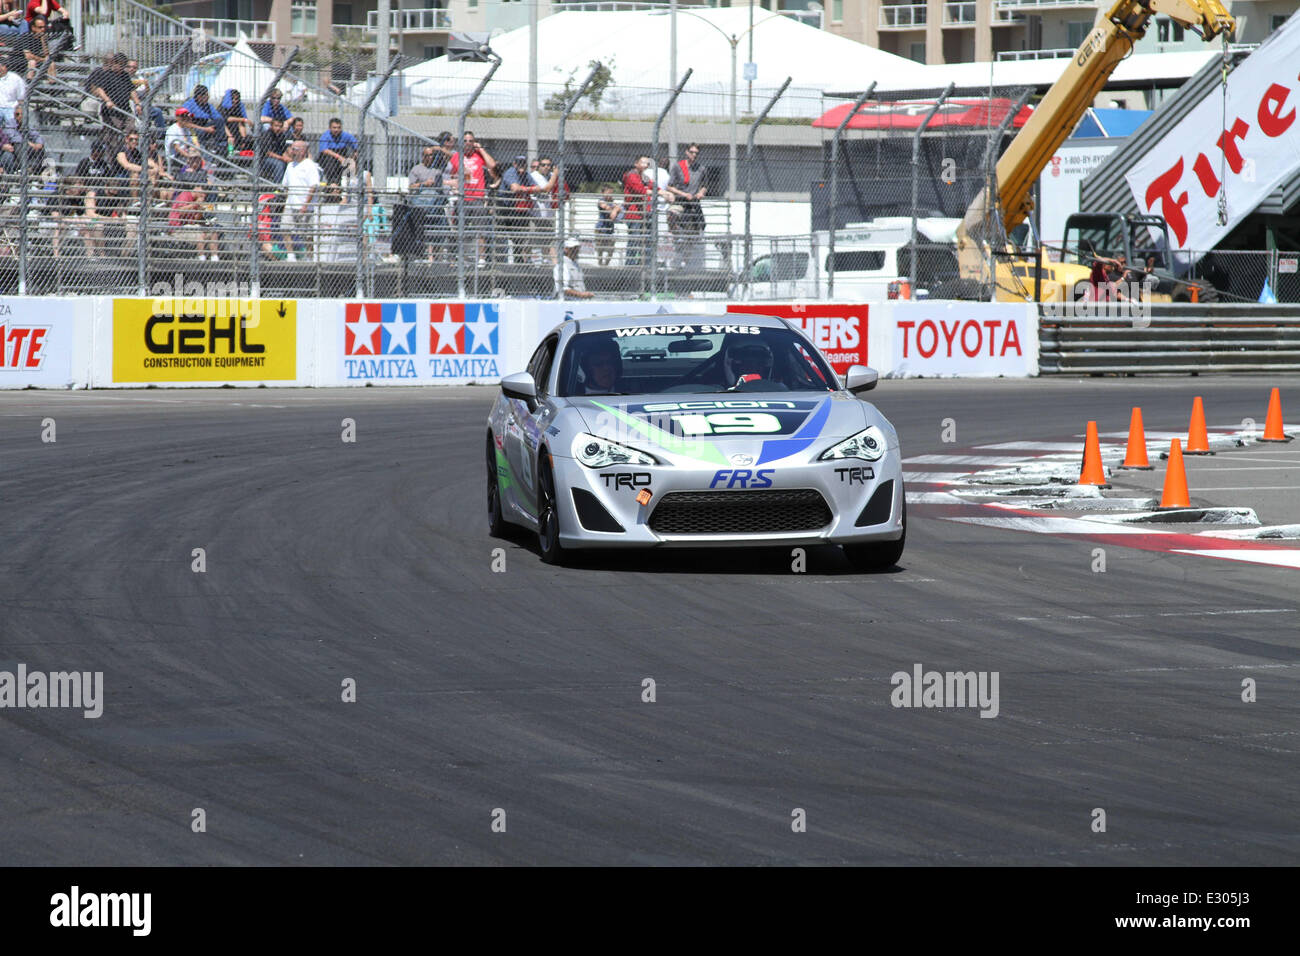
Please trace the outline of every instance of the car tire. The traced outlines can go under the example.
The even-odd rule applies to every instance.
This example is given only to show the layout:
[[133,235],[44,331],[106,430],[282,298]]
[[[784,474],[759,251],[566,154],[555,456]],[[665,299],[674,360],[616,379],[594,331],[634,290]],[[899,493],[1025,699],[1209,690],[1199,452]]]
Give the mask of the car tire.
[[490,537],[499,538],[506,537],[506,524],[502,513],[495,444],[493,437],[489,432],[487,439],[487,493],[488,529]]
[[560,542],[560,522],[554,478],[549,464],[543,464],[539,471],[538,490],[538,542],[541,559],[545,563],[553,565],[561,565],[565,562],[566,554]]
[[888,570],[896,566],[905,549],[907,520],[906,515],[906,502],[904,497],[902,512],[904,529],[903,533],[898,540],[866,544],[850,544],[842,546],[847,559],[858,570],[868,572],[879,572]]

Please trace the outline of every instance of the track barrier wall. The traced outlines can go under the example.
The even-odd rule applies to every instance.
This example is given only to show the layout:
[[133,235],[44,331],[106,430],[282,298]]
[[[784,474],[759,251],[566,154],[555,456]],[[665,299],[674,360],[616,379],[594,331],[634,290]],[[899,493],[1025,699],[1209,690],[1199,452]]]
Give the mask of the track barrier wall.
[[504,376],[523,369],[542,335],[568,318],[634,314],[777,315],[796,321],[841,374],[852,364],[868,364],[885,376],[1024,376],[1038,374],[1037,316],[1033,305],[921,303],[732,303],[720,300],[645,303],[526,300],[475,301],[230,298],[195,293],[170,297],[4,297],[0,302],[0,388],[260,387],[306,387],[495,384]]

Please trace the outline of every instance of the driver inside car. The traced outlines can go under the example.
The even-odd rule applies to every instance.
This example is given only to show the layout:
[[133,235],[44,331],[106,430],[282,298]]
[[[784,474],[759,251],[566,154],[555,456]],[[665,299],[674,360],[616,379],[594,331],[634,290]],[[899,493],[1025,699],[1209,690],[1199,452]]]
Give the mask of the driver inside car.
[[584,395],[621,393],[622,356],[618,345],[613,339],[604,339],[591,346],[580,360],[579,365],[585,377],[582,391]]
[[723,360],[724,375],[726,379],[725,386],[729,389],[738,389],[752,387],[751,383],[761,383],[761,387],[769,388],[778,384],[773,381],[774,358],[771,348],[762,341],[742,341],[729,342],[724,351]]

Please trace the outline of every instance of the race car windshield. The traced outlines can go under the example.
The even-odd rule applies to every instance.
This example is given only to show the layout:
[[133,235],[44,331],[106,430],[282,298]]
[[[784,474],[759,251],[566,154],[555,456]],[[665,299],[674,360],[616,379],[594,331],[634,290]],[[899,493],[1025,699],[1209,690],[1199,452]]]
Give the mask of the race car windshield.
[[592,395],[745,392],[763,391],[826,392],[839,388],[835,376],[820,354],[787,328],[728,324],[692,323],[639,326],[578,334],[571,339],[561,364],[558,392],[561,397]]

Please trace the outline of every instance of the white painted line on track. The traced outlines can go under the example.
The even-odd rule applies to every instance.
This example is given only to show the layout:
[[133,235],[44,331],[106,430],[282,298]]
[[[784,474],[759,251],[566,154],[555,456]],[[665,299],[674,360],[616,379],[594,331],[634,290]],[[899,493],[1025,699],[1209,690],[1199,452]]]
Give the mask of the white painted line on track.
[[1300,549],[1293,550],[1275,549],[1225,549],[1221,550],[1213,549],[1202,550],[1198,549],[1172,549],[1172,553],[1195,555],[1234,561],[1300,569]]
[[943,519],[970,524],[1047,534],[1162,535],[1174,533],[1145,527],[1103,523],[1074,517],[1038,516],[998,516],[994,517],[972,516],[950,516]]
[[936,472],[914,471],[903,471],[903,478],[905,482],[924,484],[948,484],[957,483],[969,478],[971,473],[965,472]]
[[963,464],[997,466],[1017,464],[1026,460],[1023,456],[1014,457],[1002,456],[925,454],[902,459],[904,464],[931,464],[952,465]]

